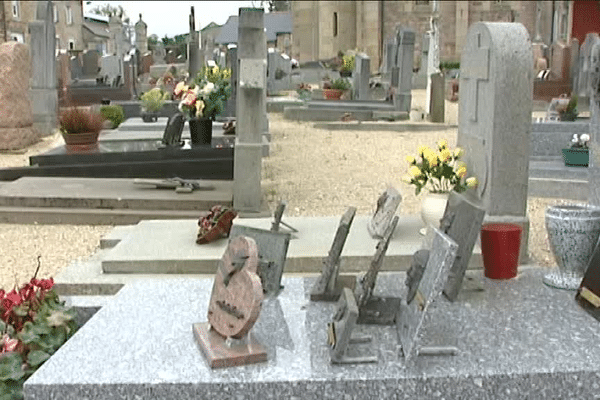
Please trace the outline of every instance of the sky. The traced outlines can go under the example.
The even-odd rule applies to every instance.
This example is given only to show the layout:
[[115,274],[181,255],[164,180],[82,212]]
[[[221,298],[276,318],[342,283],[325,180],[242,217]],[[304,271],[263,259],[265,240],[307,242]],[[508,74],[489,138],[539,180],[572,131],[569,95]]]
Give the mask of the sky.
[[[107,4],[114,6],[121,5],[132,23],[138,22],[140,12],[143,20],[147,25],[148,35],[156,34],[161,38],[166,35],[170,37],[189,32],[189,24],[188,19],[190,12],[190,7],[194,5],[196,29],[202,29],[212,21],[220,25],[224,24],[230,15],[239,15],[239,7],[260,7],[260,1],[143,1],[83,1],[83,6],[84,14],[93,8]],[[267,7],[266,1],[264,7],[266,12]]]

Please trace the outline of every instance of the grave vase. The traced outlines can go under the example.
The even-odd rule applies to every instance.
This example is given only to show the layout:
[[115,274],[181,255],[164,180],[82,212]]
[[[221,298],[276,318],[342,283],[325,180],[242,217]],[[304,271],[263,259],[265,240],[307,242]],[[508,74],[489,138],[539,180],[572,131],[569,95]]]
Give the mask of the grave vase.
[[566,204],[547,207],[545,215],[546,229],[551,250],[559,269],[544,276],[543,281],[547,285],[558,288],[573,290],[578,289],[600,235],[600,207],[591,206],[586,204]]
[[[421,216],[426,228],[431,224],[438,228],[439,226],[445,210],[449,195],[449,193],[428,193],[423,196],[421,204]],[[427,231],[421,230],[422,235]]]
[[211,145],[212,137],[212,120],[208,118],[191,118],[189,122],[191,141],[192,145]]

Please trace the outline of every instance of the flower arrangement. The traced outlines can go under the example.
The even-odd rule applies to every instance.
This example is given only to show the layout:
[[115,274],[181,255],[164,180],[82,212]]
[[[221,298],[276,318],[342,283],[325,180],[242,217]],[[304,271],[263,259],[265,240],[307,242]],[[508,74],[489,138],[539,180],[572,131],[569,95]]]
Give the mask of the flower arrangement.
[[60,131],[67,134],[75,134],[88,133],[97,134],[102,130],[104,122],[103,116],[99,113],[92,112],[86,109],[72,107],[61,112],[59,121]]
[[170,96],[169,94],[158,87],[155,87],[142,95],[140,99],[143,110],[147,112],[154,113],[158,112],[163,106],[166,101]]
[[224,236],[228,236],[231,228],[233,219],[237,216],[237,212],[232,209],[215,204],[207,215],[199,219],[198,224],[199,228],[197,238],[197,243],[200,244],[208,243]]
[[60,302],[58,296],[53,289],[54,282],[52,278],[46,279],[35,279],[40,267],[38,258],[38,267],[32,279],[20,288],[7,292],[0,290],[0,329],[1,333],[0,346],[0,398],[23,399],[23,384],[45,361],[75,333],[77,327],[74,310],[65,307],[64,302]]
[[309,84],[302,83],[297,86],[296,92],[297,92],[300,99],[304,101],[310,100],[311,96],[312,89],[310,84]]
[[342,60],[340,68],[340,71],[348,72],[352,72],[354,70],[355,64],[355,56],[352,54],[346,54],[342,56]]
[[476,177],[470,177],[465,179],[467,172],[465,163],[459,160],[463,154],[463,149],[457,148],[453,151],[448,145],[445,139],[440,139],[437,144],[437,152],[427,146],[419,146],[417,156],[407,156],[406,160],[409,164],[409,174],[404,177],[403,181],[416,186],[415,194],[417,195],[425,188],[434,193],[448,193],[453,190],[457,192],[463,192],[468,188],[472,188],[476,187],[478,183]]
[[579,135],[575,133],[572,138],[571,141],[571,148],[576,148],[587,149],[590,140],[590,136],[587,134],[581,134]]
[[225,104],[231,92],[230,84],[229,80],[232,72],[228,69],[217,67],[205,67],[198,74],[193,83],[188,86],[184,81],[180,81],[176,86],[173,92],[174,99],[180,99],[179,109],[185,114],[187,118],[207,118],[213,120],[224,110]]

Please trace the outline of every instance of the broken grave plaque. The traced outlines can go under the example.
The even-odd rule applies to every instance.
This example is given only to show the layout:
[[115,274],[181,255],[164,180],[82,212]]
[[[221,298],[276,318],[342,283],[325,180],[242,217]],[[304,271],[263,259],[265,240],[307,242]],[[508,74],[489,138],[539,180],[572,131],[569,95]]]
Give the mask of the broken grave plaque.
[[453,191],[450,193],[445,212],[439,228],[458,244],[457,254],[449,273],[448,278],[445,284],[443,293],[450,301],[454,301],[458,295],[462,285],[466,270],[472,255],[474,246],[480,233],[485,213],[484,209],[469,201],[463,196]]
[[291,234],[282,232],[277,232],[238,225],[234,225],[230,232],[230,237],[243,236],[254,238],[259,250],[259,259],[258,274],[261,280],[263,290],[266,296],[277,295],[282,288],[281,282],[288,250]]
[[256,273],[258,266],[258,248],[253,239],[248,237],[239,236],[231,240],[218,266],[209,303],[208,314],[208,322],[193,324],[193,332],[201,350],[211,368],[218,368],[236,366],[267,361],[267,354],[263,346],[250,332],[259,315],[263,299],[263,293],[260,279]]
[[352,289],[356,286],[356,279],[354,275],[339,275],[340,261],[340,257],[352,223],[356,212],[356,208],[350,206],[342,217],[339,224],[335,237],[327,257],[323,261],[322,273],[311,289],[310,298],[313,301],[335,301],[339,298],[344,287],[348,287]]
[[371,336],[359,337],[352,337],[352,332],[356,324],[358,313],[358,309],[353,292],[348,288],[343,288],[342,294],[339,299],[333,319],[333,322],[328,323],[327,327],[328,331],[328,343],[330,347],[330,354],[331,362],[335,364],[362,363],[378,362],[377,356],[350,356],[346,353],[350,350],[350,344],[367,343],[372,341]]
[[385,297],[373,296],[376,280],[392,236],[397,225],[399,217],[395,216],[387,227],[382,239],[377,244],[375,254],[371,262],[369,269],[361,279],[355,291],[356,300],[359,308],[359,314],[357,323],[362,324],[393,325],[395,322],[397,313],[400,307],[401,299],[396,297]]
[[286,206],[286,202],[280,201],[277,206],[274,213],[271,229],[272,232],[279,232],[281,224],[288,228],[291,232],[295,233],[299,231],[293,227],[282,221],[282,217]]
[[383,237],[387,227],[391,222],[402,199],[402,197],[398,191],[392,187],[390,187],[378,198],[376,210],[372,218],[367,225],[367,229],[372,238],[381,238]]
[[[404,357],[407,362],[415,355],[419,331],[428,308],[433,301],[440,295],[448,273],[456,257],[458,246],[455,241],[437,228],[430,226],[434,235],[426,265],[419,280],[408,279],[409,293],[414,290],[414,295],[410,302],[406,300],[402,302],[397,323],[397,327]],[[429,347],[423,350],[420,354],[444,354],[453,353],[454,348],[446,347],[435,348]]]

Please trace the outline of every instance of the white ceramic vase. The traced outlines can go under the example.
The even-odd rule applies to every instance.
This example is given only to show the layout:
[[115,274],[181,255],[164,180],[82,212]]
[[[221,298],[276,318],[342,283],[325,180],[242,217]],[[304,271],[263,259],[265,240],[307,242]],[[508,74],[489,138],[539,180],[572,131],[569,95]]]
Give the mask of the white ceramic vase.
[[[421,216],[426,228],[429,226],[429,223],[439,228],[440,222],[444,214],[449,195],[449,193],[428,193],[423,196],[421,204]],[[426,229],[420,231],[423,235],[426,233]]]

